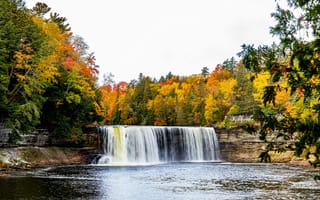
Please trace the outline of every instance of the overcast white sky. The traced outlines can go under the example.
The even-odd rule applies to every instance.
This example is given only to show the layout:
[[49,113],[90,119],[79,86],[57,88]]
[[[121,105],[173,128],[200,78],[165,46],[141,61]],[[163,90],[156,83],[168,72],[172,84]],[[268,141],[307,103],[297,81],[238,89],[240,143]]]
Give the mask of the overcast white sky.
[[89,51],[95,53],[101,76],[106,73],[114,73],[116,82],[137,79],[140,72],[148,76],[157,78],[170,72],[176,75],[188,75],[200,73],[203,67],[207,67],[212,71],[216,65],[237,54],[241,49],[241,44],[270,44],[278,39],[272,38],[268,28],[273,25],[273,20],[270,15],[275,9],[276,4],[274,0],[89,0],[26,0],[27,5],[30,9],[37,2],[44,2],[61,16],[66,17],[75,35],[80,35],[90,47]]

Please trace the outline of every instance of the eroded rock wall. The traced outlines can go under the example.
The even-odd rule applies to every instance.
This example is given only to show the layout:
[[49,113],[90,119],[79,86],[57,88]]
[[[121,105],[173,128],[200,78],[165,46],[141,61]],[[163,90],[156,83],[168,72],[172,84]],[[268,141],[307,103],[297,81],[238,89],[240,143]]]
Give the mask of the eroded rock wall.
[[247,133],[241,129],[227,129],[215,128],[216,133],[219,141],[220,151],[222,160],[229,162],[259,162],[259,154],[263,151],[265,144],[264,142],[260,141],[258,137]]
[[[248,133],[241,129],[227,129],[215,128],[216,133],[219,141],[221,157],[222,160],[228,162],[260,162],[259,156],[261,152],[263,152],[267,144],[259,139],[258,135],[252,135]],[[270,151],[269,154],[271,157],[271,162],[278,163],[289,163],[294,165],[309,166],[308,162],[303,158],[294,156],[294,150],[290,151],[287,151],[283,153],[279,153]]]

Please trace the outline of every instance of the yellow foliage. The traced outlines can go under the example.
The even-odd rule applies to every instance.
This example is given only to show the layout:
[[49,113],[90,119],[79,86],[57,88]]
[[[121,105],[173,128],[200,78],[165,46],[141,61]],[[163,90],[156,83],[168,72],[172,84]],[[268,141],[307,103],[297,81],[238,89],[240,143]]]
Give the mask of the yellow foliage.
[[56,63],[60,63],[63,61],[64,57],[65,49],[65,47],[67,39],[70,35],[66,33],[62,33],[60,29],[56,23],[52,22],[48,22],[38,17],[35,16],[32,18],[34,22],[45,34],[48,38],[48,50],[52,51],[52,55],[55,55],[55,61]]
[[295,118],[297,117],[297,114],[295,106],[294,106],[291,104],[287,104],[285,108],[286,108],[286,110],[290,116],[290,117]]
[[168,96],[172,93],[175,93],[175,90],[178,88],[179,84],[175,82],[171,83],[173,84],[169,84],[162,86],[159,90],[159,94],[163,96]]
[[309,81],[311,86],[314,87],[318,86],[320,83],[320,81],[319,74],[314,74],[310,80]]
[[92,103],[94,104],[95,109],[96,113],[100,116],[105,116],[106,113],[104,111],[104,106],[102,106],[97,102]]
[[[304,121],[310,119],[317,121],[318,117],[318,113],[313,108],[314,105],[318,104],[318,98],[315,97],[311,99],[307,103],[304,98],[299,98],[296,102],[287,104],[286,109],[290,116],[294,118],[298,118],[302,121]],[[297,93],[296,96],[298,96]]]
[[17,78],[17,79],[21,81],[25,81],[26,79],[27,78],[23,75],[21,75],[17,73],[15,74]]
[[186,96],[190,93],[191,87],[192,85],[185,82],[183,82],[180,87],[181,88],[176,88],[175,91],[177,95],[177,99],[179,103],[183,103],[185,100]]
[[239,106],[235,104],[233,104],[229,110],[227,114],[227,115],[231,115],[238,114],[239,108]]
[[210,95],[205,98],[205,118],[208,124],[212,124],[214,120],[214,112],[216,112],[218,108],[217,105],[217,103],[214,97],[212,96],[214,95]]
[[263,104],[263,97],[264,89],[269,83],[270,73],[268,72],[264,72],[257,74],[257,75],[255,79],[254,79],[253,83],[255,90],[253,94],[254,100]]
[[[271,76],[269,72],[264,72],[257,74],[257,75],[253,83],[254,85],[255,91],[253,94],[254,99],[262,104],[263,102],[264,89],[266,86],[270,86],[271,84],[269,80],[271,79]],[[271,83],[276,87],[276,92],[275,103],[278,105],[285,106],[289,103],[290,99],[290,90],[288,86],[287,80],[288,79],[284,78],[275,83]]]
[[231,99],[235,94],[234,87],[237,85],[237,81],[233,78],[228,78],[230,79],[223,80],[219,82],[219,92],[223,94],[224,98],[225,99],[231,101]]

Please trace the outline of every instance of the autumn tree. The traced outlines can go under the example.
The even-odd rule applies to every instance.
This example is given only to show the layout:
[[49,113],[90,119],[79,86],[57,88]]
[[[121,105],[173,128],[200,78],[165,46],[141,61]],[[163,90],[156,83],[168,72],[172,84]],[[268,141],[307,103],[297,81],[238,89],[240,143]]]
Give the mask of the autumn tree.
[[209,76],[207,81],[206,86],[208,93],[205,100],[205,117],[208,125],[212,125],[218,122],[223,121],[226,115],[227,115],[234,105],[235,99],[235,93],[234,89],[237,83],[237,81],[232,77],[232,73],[230,71],[222,69],[218,66]]
[[105,123],[109,123],[110,122],[112,113],[113,113],[114,107],[116,100],[116,92],[114,89],[115,82],[114,79],[114,75],[111,73],[107,74],[104,74],[103,77],[102,84],[99,88],[101,95],[100,103],[101,107],[101,111],[103,112],[104,120],[101,122]]
[[[312,165],[316,166],[320,163],[319,158],[320,154],[319,133],[319,112],[320,108],[319,97],[320,87],[319,83],[320,57],[320,21],[320,17],[319,1],[287,0],[288,8],[282,8],[278,5],[276,12],[272,13],[272,17],[276,20],[276,25],[271,28],[271,33],[280,38],[280,43],[278,48],[262,46],[255,48],[249,45],[244,45],[241,54],[244,65],[254,73],[265,71],[270,72],[270,84],[264,88],[263,99],[265,106],[276,105],[276,95],[285,90],[290,91],[292,100],[296,107],[302,106],[307,111],[302,117],[294,114],[300,109],[292,109],[292,105],[288,111],[282,113],[282,118],[277,118],[276,113],[267,113],[260,110],[256,113],[255,118],[261,123],[261,128],[258,132],[264,140],[267,134],[272,133],[284,138],[296,138],[295,147],[296,156],[304,154],[310,161]],[[271,142],[264,155],[263,160],[268,157],[268,150],[277,150],[275,144]],[[283,87],[277,83],[282,78],[286,79],[287,85]]]
[[0,5],[1,9],[0,14],[0,49],[1,53],[0,60],[1,65],[0,76],[0,86],[1,94],[0,101],[1,118],[6,118],[8,121],[8,126],[13,129],[11,138],[14,139],[19,131],[27,131],[39,124],[42,106],[45,99],[42,95],[47,87],[54,81],[54,77],[56,70],[44,64],[44,60],[49,54],[47,47],[47,38],[45,33],[34,23],[33,18],[28,9],[26,9],[23,1],[11,1],[1,0]]
[[[185,99],[181,101],[183,110],[186,120],[186,124],[178,124],[181,125],[192,125],[194,126],[205,125],[205,119],[204,115],[205,111],[205,98],[207,94],[206,87],[205,88],[206,82],[206,77],[208,76],[201,74],[197,75],[192,75],[188,77],[186,77],[182,84],[182,90],[186,90],[184,96]],[[183,88],[187,86],[190,88],[186,89]]]
[[177,104],[178,100],[177,91],[179,87],[179,82],[178,77],[174,76],[170,77],[172,78],[164,82],[159,83],[161,87],[157,87],[153,85],[153,91],[154,97],[148,101],[147,106],[148,110],[153,112],[151,117],[153,117],[154,125],[176,125],[177,121]]
[[52,14],[49,19],[44,16],[51,10],[45,3],[37,3],[34,8],[30,9],[26,8],[23,0],[0,0],[0,47],[0,118],[7,121],[7,125],[12,129],[11,137],[12,141],[18,137],[20,133],[27,133],[35,128],[40,127],[48,128],[60,136],[74,137],[81,132],[81,127],[85,124],[91,123],[95,121],[99,121],[102,114],[100,103],[101,95],[96,84],[98,76],[98,65],[96,65],[94,55],[86,52],[88,47],[80,36],[75,36],[69,31],[70,27],[66,22],[66,18],[61,17],[57,14]]
[[91,122],[102,120],[104,113],[100,105],[101,93],[96,84],[98,76],[98,65],[95,64],[95,58],[93,54],[87,52],[88,47],[84,42],[82,38],[68,33],[56,26],[62,36],[64,37],[59,45],[62,49],[62,55],[59,56],[60,60],[55,64],[59,71],[59,75],[56,78],[56,83],[51,85],[46,91],[45,95],[48,99],[45,104],[42,120],[42,125],[47,127],[58,136],[72,136],[74,140],[78,140],[82,134],[81,127]]

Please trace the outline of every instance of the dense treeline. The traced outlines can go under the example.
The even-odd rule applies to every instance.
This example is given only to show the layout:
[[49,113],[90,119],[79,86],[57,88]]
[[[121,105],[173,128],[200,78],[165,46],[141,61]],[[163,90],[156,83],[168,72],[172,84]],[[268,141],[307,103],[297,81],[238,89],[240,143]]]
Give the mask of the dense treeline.
[[87,52],[88,47],[81,37],[74,35],[70,30],[65,18],[56,13],[49,13],[50,9],[46,4],[38,3],[31,9],[26,9],[24,1],[20,0],[0,0],[0,112],[0,120],[6,120],[7,125],[13,130],[11,137],[12,140],[17,139],[20,132],[27,132],[37,127],[48,128],[52,133],[56,134],[60,137],[65,136],[70,137],[76,140],[81,133],[81,127],[86,124],[96,121],[101,121],[102,118],[99,106],[101,95],[96,84],[98,72],[98,67],[95,63],[94,55]]
[[[242,62],[237,62],[233,58],[217,65],[214,70],[210,73],[208,68],[204,67],[199,74],[192,75],[184,77],[177,76],[170,73],[165,77],[156,80],[142,74],[135,80],[128,84],[123,82],[116,84],[108,82],[100,88],[105,102],[104,108],[106,111],[106,123],[111,124],[165,125],[202,126],[229,125],[232,116],[243,116],[248,118],[264,106],[263,96],[265,87],[268,86],[271,75],[267,70],[254,74],[254,81],[252,78],[252,73],[249,69],[245,68]],[[276,104],[267,109],[273,109],[277,110],[279,114],[295,106],[295,102],[290,100],[290,91],[284,90],[274,95]],[[286,86],[286,79],[281,79],[276,83],[280,86]]]
[[254,83],[250,81],[249,71],[244,68],[242,64],[238,63],[233,58],[218,66],[210,74],[208,68],[203,68],[201,73],[184,77],[177,76],[170,73],[165,77],[155,80],[141,74],[138,79],[128,84],[123,82],[118,84],[106,84],[100,88],[104,98],[107,99],[105,107],[106,111],[106,123],[113,124],[164,125],[203,126],[211,126],[225,121],[226,116],[233,115],[252,115],[255,109],[261,104],[258,99],[254,98]]

